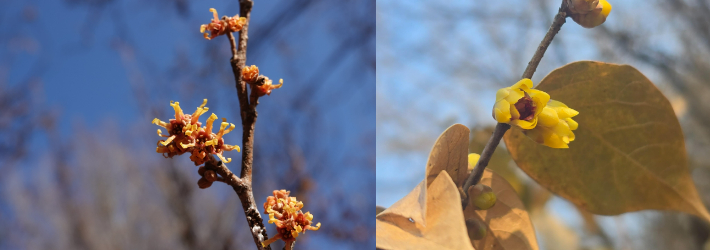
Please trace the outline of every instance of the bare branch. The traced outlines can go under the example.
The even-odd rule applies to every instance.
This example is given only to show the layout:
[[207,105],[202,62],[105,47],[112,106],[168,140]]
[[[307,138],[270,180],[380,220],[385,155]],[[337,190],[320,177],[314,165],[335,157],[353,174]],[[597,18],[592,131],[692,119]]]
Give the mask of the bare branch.
[[[508,124],[502,123],[498,123],[491,138],[485,147],[476,165],[466,180],[462,188],[465,192],[470,187],[478,183],[494,152],[505,133],[511,126]],[[532,78],[532,77],[547,49],[565,21],[567,14],[567,1],[562,1],[562,4],[551,26],[536,51],[523,74],[521,78]],[[465,209],[468,203],[468,196],[462,202],[463,209]]]

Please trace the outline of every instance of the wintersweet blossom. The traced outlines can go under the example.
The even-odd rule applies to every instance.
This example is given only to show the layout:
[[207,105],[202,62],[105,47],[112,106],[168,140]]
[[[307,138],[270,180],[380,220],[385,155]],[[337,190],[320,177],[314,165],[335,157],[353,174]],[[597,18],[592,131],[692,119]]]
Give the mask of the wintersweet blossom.
[[493,117],[500,123],[508,123],[527,130],[535,128],[538,122],[538,117],[543,110],[550,98],[548,94],[540,90],[532,89],[534,83],[528,78],[521,80],[512,86],[498,90],[496,94],[496,102],[493,109]]
[[235,32],[240,31],[247,22],[245,17],[239,17],[237,14],[233,17],[226,17],[225,20],[221,20],[218,16],[217,12],[213,7],[208,10],[213,13],[213,18],[209,24],[204,24],[200,26],[200,31],[203,35],[205,39],[210,40],[214,38],[227,32]]
[[269,213],[269,218],[268,223],[275,223],[278,233],[273,237],[261,243],[264,247],[281,238],[286,244],[286,249],[291,250],[291,243],[296,240],[300,233],[305,233],[306,230],[316,231],[320,228],[321,222],[312,227],[313,215],[308,212],[304,214],[301,210],[304,204],[295,197],[289,197],[290,192],[285,190],[273,190],[273,196],[269,196],[264,204],[265,213]]
[[157,130],[158,135],[162,137],[168,137],[164,140],[158,141],[156,152],[161,153],[167,158],[171,158],[176,155],[181,155],[188,152],[191,153],[190,159],[194,162],[196,166],[204,163],[208,158],[208,154],[212,154],[217,155],[220,159],[226,163],[230,162],[231,158],[224,158],[222,154],[225,151],[240,150],[239,146],[225,144],[223,136],[234,129],[235,125],[226,122],[224,117],[219,130],[216,134],[212,132],[213,123],[218,118],[214,113],[207,119],[206,126],[202,127],[202,123],[198,121],[199,117],[210,109],[206,107],[207,99],[204,99],[202,105],[201,104],[193,114],[185,114],[179,105],[179,102],[171,102],[170,104],[175,111],[175,119],[170,119],[167,123],[156,118],[151,122],[157,125],[166,128],[168,135],[164,135],[160,129]]
[[570,15],[575,22],[586,28],[591,28],[595,27],[604,23],[610,12],[613,7],[605,0],[568,0],[569,11]]
[[579,114],[579,112],[570,108],[563,103],[555,100],[550,100],[539,116],[539,120],[537,126],[533,129],[524,131],[524,133],[534,141],[552,148],[568,148],[569,142],[574,141],[575,137],[574,133],[572,131],[578,129],[578,123],[571,118]]

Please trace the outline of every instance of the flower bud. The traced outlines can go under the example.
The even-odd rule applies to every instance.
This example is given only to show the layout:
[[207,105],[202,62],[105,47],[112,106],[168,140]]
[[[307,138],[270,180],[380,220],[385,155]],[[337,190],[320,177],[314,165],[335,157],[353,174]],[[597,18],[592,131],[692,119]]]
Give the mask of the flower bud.
[[[586,12],[576,13],[572,10],[571,16],[574,21],[579,24],[583,27],[588,28],[592,28],[597,26],[603,24],[611,11],[612,7],[606,0],[598,0],[598,4],[592,9]],[[572,8],[570,5],[570,11]],[[585,1],[581,0],[579,1]]]
[[584,14],[589,12],[595,9],[598,5],[599,4],[599,0],[567,0],[570,12],[575,13]]
[[204,166],[200,166],[198,169],[198,173],[200,176],[204,176],[206,169]]
[[204,178],[200,178],[198,181],[198,184],[199,188],[204,189],[209,188],[212,184],[212,182]]
[[468,189],[469,201],[469,205],[474,206],[475,209],[480,210],[486,210],[494,206],[497,200],[495,195],[493,192],[492,188],[486,185],[481,184],[477,184],[472,186]]
[[217,176],[215,172],[212,170],[206,170],[204,174],[204,177],[207,181],[212,182],[216,181],[217,180]]
[[486,235],[487,232],[485,223],[482,221],[478,219],[472,218],[466,220],[466,225],[468,233],[469,238],[472,240],[479,240],[483,239]]

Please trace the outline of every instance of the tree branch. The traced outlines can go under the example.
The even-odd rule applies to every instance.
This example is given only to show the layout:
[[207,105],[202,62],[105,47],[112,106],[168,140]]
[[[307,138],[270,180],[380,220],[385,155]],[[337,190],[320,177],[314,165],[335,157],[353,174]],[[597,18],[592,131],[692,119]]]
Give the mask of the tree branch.
[[228,31],[227,36],[230,42],[232,53],[232,57],[230,61],[235,79],[235,84],[240,105],[240,111],[243,132],[242,139],[242,153],[241,172],[240,177],[236,177],[223,163],[215,164],[217,173],[221,175],[224,179],[225,183],[229,184],[239,196],[249,227],[258,250],[266,249],[271,250],[270,246],[263,247],[262,242],[268,238],[260,213],[258,212],[252,189],[253,148],[254,140],[254,129],[257,116],[256,107],[258,103],[258,97],[253,97],[257,94],[252,93],[252,99],[250,104],[246,83],[242,78],[242,70],[246,65],[246,61],[249,21],[250,23],[250,15],[253,5],[252,0],[240,0],[240,17],[245,17],[247,21],[243,26],[239,34],[238,45],[232,33]]
[[[467,178],[462,188],[467,195],[468,188],[480,182],[483,173],[500,141],[506,132],[511,126],[505,123],[498,123],[494,131],[492,136],[486,145],[477,163],[472,171]],[[566,22],[567,12],[567,1],[563,0],[557,14],[554,18],[554,20],[547,33],[541,42],[529,63],[522,76],[522,78],[532,78],[544,54],[555,36],[559,31],[562,25]],[[468,203],[468,196],[462,202],[463,209],[465,209]]]

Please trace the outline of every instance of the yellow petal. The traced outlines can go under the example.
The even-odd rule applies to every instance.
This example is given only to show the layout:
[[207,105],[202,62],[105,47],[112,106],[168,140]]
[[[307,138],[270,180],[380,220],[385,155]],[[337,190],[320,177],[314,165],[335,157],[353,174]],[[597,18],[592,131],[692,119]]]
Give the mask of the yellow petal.
[[223,154],[216,154],[221,160],[224,163],[229,163],[231,162],[231,158],[226,158],[226,160],[224,156],[221,155]]
[[273,86],[272,89],[277,89],[282,87],[283,83],[283,79],[280,79],[279,82],[279,84]]
[[206,124],[205,131],[208,133],[212,133],[213,122],[218,118],[216,114],[212,113],[212,115],[207,119]]
[[556,100],[549,100],[549,103],[548,101],[547,106],[554,108],[562,107],[567,108],[568,108],[568,106],[561,102]]
[[176,136],[175,135],[171,135],[173,136],[168,137],[165,141],[161,142],[161,144],[166,145],[173,141],[174,140]]
[[567,122],[571,130],[576,130],[578,127],[578,123],[572,119],[571,118],[567,118],[563,120],[566,122]]
[[153,122],[152,120],[152,123],[157,125],[160,126],[167,128],[168,127],[168,123],[162,121],[157,118],[154,118]]
[[218,19],[218,14],[216,10],[217,9],[211,8],[208,10],[213,13],[214,20],[218,20],[219,18]]
[[510,103],[505,100],[501,100],[497,102],[496,101],[494,108],[494,117],[498,123],[506,123],[510,122],[511,118],[511,114],[510,111],[511,107]]
[[539,118],[539,125],[550,127],[556,126],[560,121],[560,120],[557,113],[554,109],[548,107],[544,107],[539,115],[538,120]]
[[179,105],[179,102],[174,102],[173,104],[172,100],[170,105],[174,108],[175,112],[175,118],[179,123],[182,120],[183,112]]
[[510,87],[513,89],[522,89],[523,91],[527,91],[527,90],[532,88],[533,87],[533,83],[530,79],[526,78],[524,78],[512,86]]
[[612,6],[605,0],[600,0],[600,4],[602,4],[602,9],[601,13],[604,17],[608,17],[609,14],[612,8]]
[[525,92],[519,88],[511,88],[507,97],[503,98],[506,100],[510,103],[513,104],[517,103],[519,100],[525,96]]
[[508,96],[511,89],[509,88],[511,87],[505,87],[507,88],[502,88],[497,91],[496,96],[496,102],[502,100]]
[[538,121],[538,117],[534,117],[531,121],[528,121],[515,119],[510,122],[511,125],[514,125],[526,130],[532,129],[536,127]]
[[575,116],[579,114],[579,112],[575,110],[568,107],[568,106],[561,102],[554,100],[550,100],[547,105],[552,108],[554,108],[557,113],[559,118],[562,119],[570,118]]
[[538,90],[534,89],[530,89],[526,91],[532,100],[536,107],[536,111],[535,115],[539,115],[547,104],[550,99],[550,98],[549,94],[543,91]]

